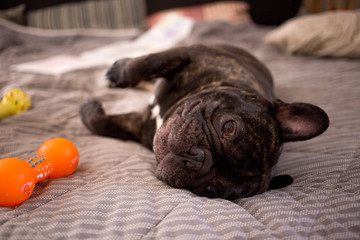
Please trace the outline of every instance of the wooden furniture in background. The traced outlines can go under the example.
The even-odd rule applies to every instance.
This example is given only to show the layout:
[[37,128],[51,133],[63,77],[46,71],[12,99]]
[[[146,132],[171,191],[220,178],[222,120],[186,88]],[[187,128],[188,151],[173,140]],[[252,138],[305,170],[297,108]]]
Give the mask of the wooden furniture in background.
[[334,10],[349,10],[357,8],[360,8],[360,1],[356,0],[305,0],[304,2],[306,10],[311,13],[317,13],[325,11]]

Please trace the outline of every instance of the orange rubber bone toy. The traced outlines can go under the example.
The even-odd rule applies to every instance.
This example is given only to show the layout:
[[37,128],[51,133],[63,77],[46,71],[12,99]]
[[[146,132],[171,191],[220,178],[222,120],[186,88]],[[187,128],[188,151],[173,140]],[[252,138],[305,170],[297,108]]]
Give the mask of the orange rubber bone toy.
[[71,175],[77,169],[79,158],[79,154],[77,149],[71,141],[63,138],[55,138],[45,142],[39,149],[36,156],[29,158],[25,161],[15,158],[0,159],[0,206],[7,207],[13,207],[22,203],[28,199],[32,193],[36,183],[37,183],[48,178],[59,178]]

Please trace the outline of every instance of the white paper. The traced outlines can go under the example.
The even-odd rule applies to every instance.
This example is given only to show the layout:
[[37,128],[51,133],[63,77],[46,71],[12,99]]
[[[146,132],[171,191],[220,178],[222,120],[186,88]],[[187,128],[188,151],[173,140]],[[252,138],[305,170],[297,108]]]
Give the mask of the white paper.
[[67,55],[57,55],[57,56],[49,58],[43,60],[35,61],[14,65],[12,66],[12,70],[16,71],[33,73],[37,73],[51,75],[58,75],[75,69],[79,69],[97,66],[100,63],[95,62],[90,59],[79,59],[79,57]]
[[118,59],[128,57],[132,58],[135,57],[165,50],[170,48],[190,35],[192,29],[194,24],[194,20],[175,14],[169,14],[169,15],[134,41],[129,43],[117,43],[113,44],[93,50],[85,52],[80,57],[93,58],[103,62],[112,63]]
[[89,51],[84,52],[78,56],[64,55],[59,55],[41,60],[18,64],[12,66],[12,70],[22,72],[26,72],[51,75],[58,75],[78,69],[82,69],[102,65],[109,65],[116,61],[117,59],[130,57],[131,58],[165,50],[171,48],[180,41],[186,38],[190,34],[194,24],[194,20],[174,14],[170,14],[157,24],[132,42],[122,42],[112,44]]

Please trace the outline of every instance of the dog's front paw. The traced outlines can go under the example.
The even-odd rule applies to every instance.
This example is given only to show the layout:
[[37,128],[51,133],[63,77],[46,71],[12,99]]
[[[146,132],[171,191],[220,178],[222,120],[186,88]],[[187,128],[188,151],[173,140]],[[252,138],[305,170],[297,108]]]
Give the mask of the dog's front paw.
[[79,112],[80,112],[81,119],[85,126],[93,132],[96,132],[97,126],[100,119],[104,116],[105,116],[105,113],[101,105],[98,101],[94,100],[89,100],[89,101],[82,105]]
[[108,85],[112,88],[125,88],[131,85],[130,79],[126,75],[126,66],[128,62],[131,59],[127,58],[124,58],[126,59],[121,59],[116,61],[110,68],[107,72],[106,74],[106,78],[110,81],[110,85]]

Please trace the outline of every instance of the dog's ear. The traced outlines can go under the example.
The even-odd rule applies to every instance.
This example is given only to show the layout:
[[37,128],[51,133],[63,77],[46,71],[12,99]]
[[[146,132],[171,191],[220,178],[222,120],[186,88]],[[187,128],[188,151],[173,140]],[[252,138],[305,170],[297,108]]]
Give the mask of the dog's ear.
[[287,186],[293,183],[293,178],[291,176],[287,175],[280,175],[272,178],[270,184],[269,189],[279,189]]
[[312,138],[321,134],[328,128],[329,124],[329,119],[326,113],[320,108],[314,105],[305,103],[296,103],[288,104],[278,100],[275,102],[276,114],[276,118],[280,126],[281,136],[283,142],[291,141],[295,141],[306,140]]

